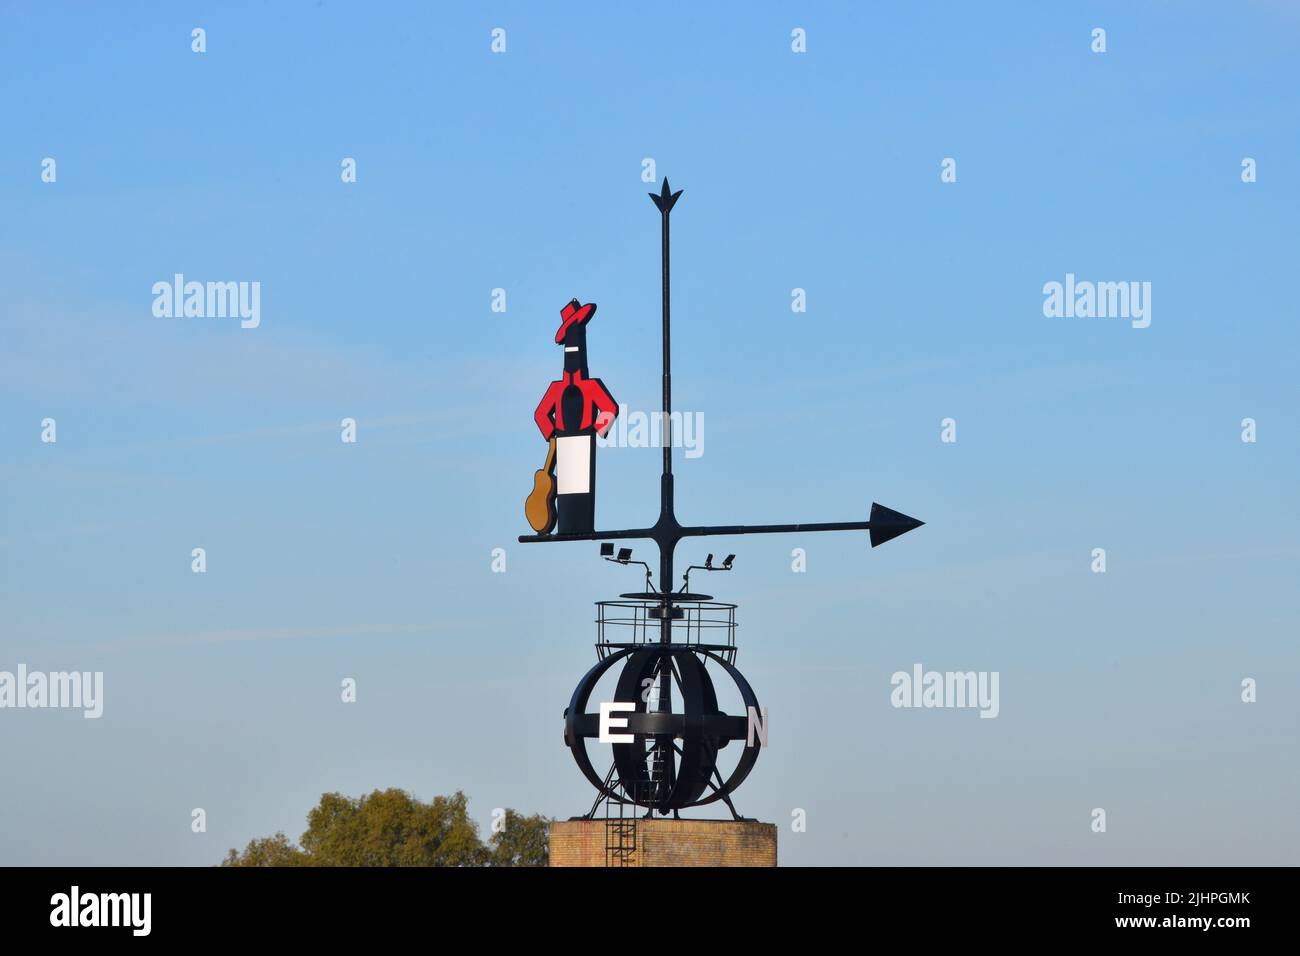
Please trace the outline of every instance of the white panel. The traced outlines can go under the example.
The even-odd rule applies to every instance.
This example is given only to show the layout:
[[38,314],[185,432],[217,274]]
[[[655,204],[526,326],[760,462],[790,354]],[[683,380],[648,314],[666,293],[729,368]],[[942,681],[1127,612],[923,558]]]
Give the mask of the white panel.
[[556,467],[557,493],[561,495],[568,494],[586,493],[590,491],[591,457],[593,440],[591,435],[561,437],[557,438],[557,460]]

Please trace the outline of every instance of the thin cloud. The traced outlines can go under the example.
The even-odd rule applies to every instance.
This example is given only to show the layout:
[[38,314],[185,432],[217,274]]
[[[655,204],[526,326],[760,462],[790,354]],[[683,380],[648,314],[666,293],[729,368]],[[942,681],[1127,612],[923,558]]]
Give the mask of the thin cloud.
[[261,627],[257,626],[136,636],[87,643],[79,646],[90,649],[124,651],[190,648],[216,644],[292,640],[315,640],[342,637],[372,637],[445,632],[459,626],[454,621],[428,624],[374,624],[320,627],[304,626]]

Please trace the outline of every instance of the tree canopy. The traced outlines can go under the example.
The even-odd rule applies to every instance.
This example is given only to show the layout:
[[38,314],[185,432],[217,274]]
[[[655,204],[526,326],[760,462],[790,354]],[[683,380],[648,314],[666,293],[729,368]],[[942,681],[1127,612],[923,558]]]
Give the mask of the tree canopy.
[[547,866],[549,819],[540,815],[524,816],[508,808],[486,843],[480,839],[477,824],[467,815],[468,800],[461,791],[424,802],[402,789],[389,789],[354,798],[337,793],[326,793],[308,815],[308,827],[296,846],[280,831],[273,836],[250,841],[242,853],[231,848],[221,866],[242,867],[315,866],[330,867],[361,866]]

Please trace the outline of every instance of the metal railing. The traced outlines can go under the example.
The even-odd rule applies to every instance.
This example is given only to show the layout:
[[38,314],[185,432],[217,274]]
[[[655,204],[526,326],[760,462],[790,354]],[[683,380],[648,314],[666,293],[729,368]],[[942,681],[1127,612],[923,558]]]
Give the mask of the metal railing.
[[[735,604],[707,601],[674,601],[671,606],[671,644],[712,651],[732,664],[736,653],[735,631],[736,627]],[[663,608],[662,602],[650,600],[618,600],[596,602],[597,652],[602,660],[611,652],[631,647],[660,643]]]

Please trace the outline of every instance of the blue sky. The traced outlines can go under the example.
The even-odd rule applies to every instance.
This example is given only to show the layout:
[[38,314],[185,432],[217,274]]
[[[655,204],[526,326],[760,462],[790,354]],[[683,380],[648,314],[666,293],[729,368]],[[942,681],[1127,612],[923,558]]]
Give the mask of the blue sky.
[[[561,361],[551,335],[569,297],[600,303],[589,337],[592,370],[633,410],[658,404],[658,220],[640,176],[645,157],[685,193],[673,214],[674,404],[706,417],[706,454],[677,460],[679,517],[691,524],[860,519],[874,499],[928,523],[876,552],[857,533],[686,543],[681,560],[735,549],[738,569],[709,589],[740,604],[740,665],[773,715],[771,745],[737,798],[744,813],[779,823],[785,863],[1294,863],[1299,677],[1295,217],[1300,191],[1300,9],[1286,3],[661,5],[408,4],[387,8],[324,4],[0,4],[0,667],[105,671],[104,718],[59,711],[0,711],[0,862],[202,864],[277,828],[297,837],[320,793],[402,786],[424,797],[463,788],[485,828],[495,806],[567,817],[587,809],[592,795],[561,743],[561,711],[594,655],[591,602],[637,586],[634,574],[598,562],[594,545],[521,546],[522,502],[544,450],[530,415]],[[892,709],[889,676],[918,662],[934,669],[999,671],[1001,715]],[[153,316],[151,285],[178,272],[192,279],[261,282],[261,325]],[[1042,287],[1065,278],[1152,283],[1152,322],[1044,317]],[[601,450],[599,525],[648,524],[657,502],[657,450]],[[357,444],[339,442],[341,418],[358,420]],[[191,548],[207,549],[208,573],[190,573]],[[342,678],[358,680],[357,704],[339,702]],[[1258,680],[1258,703],[1240,702],[1244,677]],[[1107,833],[1090,832],[1092,808],[1107,809]],[[207,29],[207,53],[191,52],[191,28]],[[340,182],[342,158],[356,158],[358,182]],[[192,808],[207,810],[207,833],[190,832]],[[943,158],[957,160],[958,182],[940,183]],[[58,443],[40,442],[45,417],[57,419]],[[1107,52],[1090,52],[1092,28],[1107,30]],[[807,833],[790,832],[792,809],[807,810]],[[1242,158],[1257,160],[1258,182],[1241,182]],[[793,28],[807,30],[807,53],[790,52]],[[807,290],[807,313],[790,312],[794,287]],[[507,573],[490,572],[495,547],[507,549]],[[1244,417],[1258,422],[1258,442],[1240,441]],[[42,158],[57,160],[57,182],[41,182]],[[507,52],[490,53],[494,27],[506,29]],[[790,571],[794,547],[807,551],[807,573]],[[957,420],[957,443],[939,441],[946,417]],[[1089,570],[1096,547],[1107,549],[1107,573]],[[492,289],[506,289],[507,312],[490,311]]]

